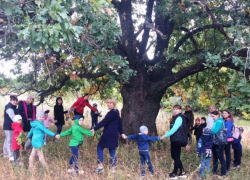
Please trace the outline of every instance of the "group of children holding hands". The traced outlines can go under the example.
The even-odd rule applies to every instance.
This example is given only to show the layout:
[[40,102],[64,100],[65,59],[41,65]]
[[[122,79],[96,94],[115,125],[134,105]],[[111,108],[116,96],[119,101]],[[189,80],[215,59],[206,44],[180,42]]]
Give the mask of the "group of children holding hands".
[[[32,148],[33,146],[29,159],[29,169],[34,169],[34,159],[36,155],[40,158],[38,159],[45,168],[47,166],[43,154],[42,148],[46,143],[46,135],[59,139],[63,137],[71,135],[69,146],[71,150],[71,156],[69,161],[69,165],[68,172],[70,173],[75,172],[80,174],[84,172],[83,170],[79,170],[78,165],[79,150],[79,146],[82,145],[84,139],[83,135],[93,136],[92,131],[84,129],[83,127],[83,118],[78,119],[74,121],[74,125],[69,129],[59,134],[56,134],[48,129],[49,127],[49,122],[55,123],[55,121],[48,116],[48,111],[38,111],[36,115],[36,120],[31,122],[31,129],[27,136],[29,138],[31,138]],[[195,124],[192,128],[195,132],[197,143],[197,156],[200,157],[201,166],[200,171],[198,176],[201,178],[205,169],[208,171],[210,170],[210,158],[212,157],[212,153],[213,139],[211,133],[211,129],[206,128],[206,118],[202,117],[201,120],[198,118],[196,119]],[[157,136],[153,137],[148,135],[148,128],[145,126],[140,126],[140,133],[136,135],[122,136],[123,139],[136,140],[138,145],[140,159],[141,161],[141,176],[144,177],[145,175],[145,164],[147,163],[152,176],[154,176],[154,171],[153,166],[150,159],[149,150],[150,142],[158,141],[163,138]],[[22,118],[20,115],[16,115],[12,124],[13,132],[12,144],[12,148],[14,156],[14,162],[17,163],[19,155],[19,149],[21,148],[21,144],[18,143],[16,138],[18,137],[23,130],[22,127]],[[233,145],[234,153],[234,163],[236,166],[240,166],[242,153],[241,136],[244,128],[239,128],[240,132],[240,135],[238,139],[234,139]]]

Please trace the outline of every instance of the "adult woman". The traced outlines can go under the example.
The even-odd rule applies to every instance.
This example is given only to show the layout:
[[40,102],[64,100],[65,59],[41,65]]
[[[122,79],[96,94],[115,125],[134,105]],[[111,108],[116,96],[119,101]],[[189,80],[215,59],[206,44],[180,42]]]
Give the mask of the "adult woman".
[[65,124],[64,115],[64,114],[68,112],[69,111],[64,111],[62,104],[63,104],[63,101],[61,97],[57,97],[56,100],[56,105],[54,107],[54,120],[56,121],[55,125],[57,126],[57,133],[60,134],[62,130],[63,125]]
[[12,148],[12,141],[13,131],[11,126],[12,122],[13,124],[14,118],[17,113],[16,107],[17,107],[18,100],[16,96],[11,95],[10,98],[10,102],[5,106],[4,115],[4,120],[3,127],[5,135],[5,139],[4,143],[3,150],[4,157],[8,157],[10,161],[14,161],[13,152],[11,148]]
[[[226,163],[224,157],[224,151],[225,145],[219,145],[213,144],[212,150],[213,156],[213,174],[216,174],[218,166],[218,159],[220,160],[221,166],[221,176],[224,177],[225,177],[226,173]],[[224,127],[223,123],[224,123],[223,119],[219,117],[221,116],[220,115],[218,111],[214,111],[210,113],[214,121],[213,126],[211,130],[212,130],[212,135],[214,135],[218,133],[220,129]]]
[[[174,168],[173,172],[169,174],[170,178],[171,179],[186,178],[187,178],[187,176],[185,172],[180,158],[181,154],[181,147],[186,146],[188,149],[187,142],[188,144],[188,139],[186,131],[186,116],[184,116],[181,112],[182,110],[180,105],[176,105],[173,107],[174,115],[172,120],[170,123],[170,129],[163,137],[162,135],[162,139],[164,139],[170,136],[171,148],[171,156],[174,161]],[[177,176],[177,172],[179,168],[180,170],[180,172]]]
[[108,148],[111,157],[111,161],[112,169],[111,173],[115,173],[116,159],[116,149],[118,146],[118,136],[119,132],[122,136],[124,136],[123,132],[121,119],[119,115],[119,111],[116,108],[116,99],[114,98],[108,98],[107,101],[107,106],[110,111],[107,114],[103,120],[94,127],[94,129],[90,130],[93,132],[103,127],[104,127],[103,132],[103,133],[97,147],[98,165],[97,169],[96,167],[96,172],[101,174],[104,170],[103,165],[103,152],[104,148]]
[[23,101],[19,104],[18,109],[18,114],[22,116],[22,118],[23,128],[24,132],[29,132],[31,128],[30,122],[35,120],[36,118],[36,107],[33,105],[34,101],[34,97],[32,95],[28,95],[27,100],[28,101]]
[[225,145],[225,149],[224,149],[226,157],[226,171],[229,171],[230,170],[231,158],[231,146],[234,139],[233,140],[232,133],[234,125],[233,120],[233,116],[231,112],[227,109],[225,110],[223,110],[222,115],[223,118],[225,123],[225,127],[227,130],[227,144]]

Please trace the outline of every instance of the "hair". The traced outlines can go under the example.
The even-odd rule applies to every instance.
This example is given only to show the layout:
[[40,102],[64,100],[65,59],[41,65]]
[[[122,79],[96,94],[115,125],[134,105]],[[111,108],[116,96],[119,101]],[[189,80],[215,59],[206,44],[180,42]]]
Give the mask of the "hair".
[[85,93],[84,96],[85,98],[85,96],[89,96],[89,93]]
[[186,108],[191,108],[191,106],[190,105],[186,105]]
[[47,114],[51,111],[49,110],[47,110],[43,113]]
[[214,107],[217,112],[217,108],[213,105],[210,105],[208,109],[209,112],[210,107]]
[[181,105],[176,104],[176,105],[173,106],[173,110],[175,108],[182,110],[182,109]]
[[114,109],[116,109],[117,102],[116,98],[112,97],[108,97],[110,98],[107,98],[107,102],[110,101],[114,104]]
[[27,101],[29,98],[34,99],[34,96],[30,94],[27,96]]
[[60,105],[58,103],[58,100],[62,100],[63,101],[61,97],[57,97],[56,100],[56,105]]
[[[228,113],[229,114],[229,118],[230,118],[232,122],[234,122],[233,118],[233,114],[230,110],[226,109],[221,112],[223,112],[224,111]],[[224,118],[223,117],[223,119],[224,119]]]
[[11,95],[10,97],[10,101],[18,101],[18,99],[15,95]]
[[211,114],[216,115],[220,116],[219,115],[221,114],[217,111],[213,111],[212,113],[211,111]]

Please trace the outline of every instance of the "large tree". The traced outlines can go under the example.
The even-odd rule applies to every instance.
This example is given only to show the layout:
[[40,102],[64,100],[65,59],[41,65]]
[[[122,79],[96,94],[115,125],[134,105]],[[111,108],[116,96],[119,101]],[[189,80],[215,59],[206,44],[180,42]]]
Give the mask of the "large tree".
[[[197,0],[114,0],[110,2],[102,0],[95,1],[69,0],[58,1],[52,0],[43,1],[35,0],[5,0],[0,3],[2,8],[0,19],[3,26],[0,30],[1,38],[1,56],[2,60],[14,59],[18,63],[30,63],[34,72],[18,76],[16,84],[10,85],[9,89],[26,91],[33,90],[39,94],[42,102],[46,96],[60,89],[73,79],[80,78],[102,78],[102,80],[114,80],[120,83],[123,100],[122,116],[125,133],[137,133],[139,126],[143,124],[149,127],[151,133],[157,133],[155,121],[160,107],[160,102],[167,88],[186,77],[213,67],[226,67],[241,71],[247,76],[249,64],[247,56],[250,39],[249,35],[250,17],[249,13],[250,2],[246,0],[213,0],[209,1]],[[18,74],[22,71],[21,67],[13,72]],[[2,78],[2,82],[6,82],[6,79]]]

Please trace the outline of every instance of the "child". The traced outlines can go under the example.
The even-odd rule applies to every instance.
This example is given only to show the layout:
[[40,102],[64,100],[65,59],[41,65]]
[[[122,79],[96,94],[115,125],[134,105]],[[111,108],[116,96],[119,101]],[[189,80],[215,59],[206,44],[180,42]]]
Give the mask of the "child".
[[243,133],[244,129],[241,127],[239,127],[239,138],[237,139],[234,138],[234,140],[232,144],[232,149],[234,149],[234,167],[236,168],[240,168],[241,163],[242,151],[242,147],[241,142],[240,142],[242,138],[241,134]]
[[[20,146],[18,143],[16,139],[23,130],[22,121],[22,117],[19,115],[15,115],[14,119],[14,123],[11,124],[13,131],[12,143],[12,147],[14,159],[14,163],[16,164],[19,156],[19,152]],[[20,164],[21,166],[21,163]]]
[[[57,138],[58,138],[70,135],[72,135],[69,145],[71,150],[72,155],[69,162],[69,166],[68,173],[72,173],[76,171],[76,172],[80,174],[84,173],[84,171],[78,169],[78,158],[79,146],[81,146],[83,142],[84,139],[83,136],[85,134],[89,136],[93,136],[92,132],[88,130],[86,130],[82,128],[83,124],[83,118],[78,119],[74,121],[76,123],[71,128],[66,131],[61,133],[60,136],[58,133]],[[72,167],[73,163],[74,165],[74,170]]]
[[203,130],[206,126],[206,118],[204,117],[203,116],[200,120],[199,117],[197,117],[195,121],[196,122],[194,127],[192,128],[195,129],[194,134],[196,137],[196,138],[197,144],[202,134]]
[[61,97],[57,97],[56,100],[56,105],[54,107],[54,120],[58,122],[55,123],[57,127],[57,133],[60,134],[62,130],[63,125],[65,124],[64,115],[64,114],[68,113],[68,111],[64,111],[64,109],[62,103],[63,105],[63,101]]
[[96,111],[95,113],[92,109],[90,114],[92,118],[92,124],[91,129],[92,129],[97,125],[98,121],[98,117],[102,117],[101,113],[98,112],[97,108],[97,104],[95,103],[94,102],[93,107],[94,109],[95,107]]
[[146,161],[148,161],[147,163],[152,176],[154,176],[154,173],[153,166],[150,159],[149,150],[149,143],[150,141],[154,142],[155,141],[159,141],[160,139],[160,137],[151,137],[147,135],[148,133],[148,128],[145,126],[141,126],[139,135],[135,135],[125,136],[124,134],[123,138],[126,139],[136,140],[138,141],[138,145],[139,153],[141,161],[141,173],[142,179],[145,175],[145,165]]
[[[46,128],[49,129],[50,123],[50,122],[54,123],[58,122],[54,120],[49,116],[48,117],[48,113],[51,111],[47,110],[44,112],[44,118],[43,123]],[[44,145],[46,145],[46,142],[47,136],[45,133],[44,141]]]
[[211,133],[211,129],[205,128],[203,133],[200,138],[198,142],[197,149],[197,154],[200,158],[201,167],[200,170],[198,177],[201,178],[204,176],[203,172],[204,172],[206,168],[206,172],[209,172],[210,170],[210,159],[212,156],[212,151],[213,141]]
[[52,132],[45,127],[43,123],[44,115],[44,113],[41,109],[36,115],[36,120],[31,122],[31,129],[27,136],[29,138],[33,137],[32,138],[32,144],[33,148],[29,158],[29,169],[32,170],[34,169],[34,165],[33,165],[36,154],[38,155],[40,161],[44,167],[47,167],[42,150],[42,146],[44,145],[44,135],[47,134],[52,137],[55,137],[56,134]]

